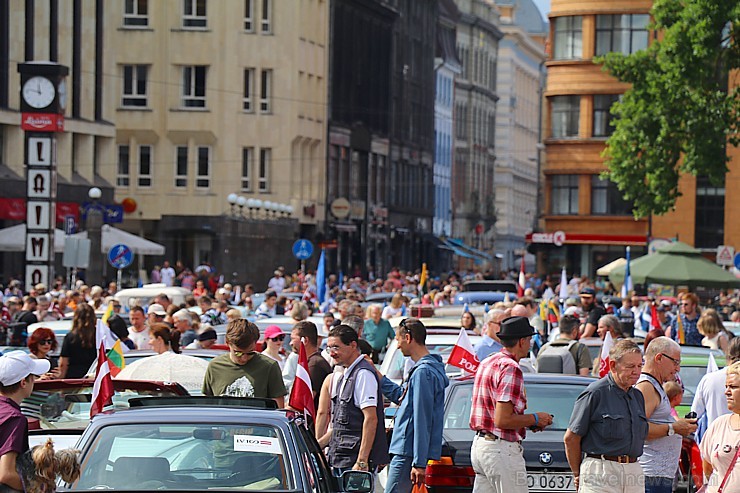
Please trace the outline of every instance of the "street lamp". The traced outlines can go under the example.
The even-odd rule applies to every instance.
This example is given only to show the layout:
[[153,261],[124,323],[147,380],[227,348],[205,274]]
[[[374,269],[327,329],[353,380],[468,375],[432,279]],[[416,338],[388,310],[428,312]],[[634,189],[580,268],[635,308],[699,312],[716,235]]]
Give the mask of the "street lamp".
[[236,193],[230,193],[227,197],[227,201],[230,205],[230,211],[232,216],[234,215],[235,211],[235,206],[237,203],[238,197]]
[[243,217],[243,209],[244,207],[247,203],[247,199],[243,196],[238,196],[236,202],[239,208],[239,213],[240,217]]
[[90,242],[90,259],[87,271],[86,282],[90,285],[103,285],[102,274],[102,236],[103,214],[102,208],[98,202],[102,196],[102,190],[97,187],[89,188],[88,195],[92,202],[88,205],[86,213],[86,228]]

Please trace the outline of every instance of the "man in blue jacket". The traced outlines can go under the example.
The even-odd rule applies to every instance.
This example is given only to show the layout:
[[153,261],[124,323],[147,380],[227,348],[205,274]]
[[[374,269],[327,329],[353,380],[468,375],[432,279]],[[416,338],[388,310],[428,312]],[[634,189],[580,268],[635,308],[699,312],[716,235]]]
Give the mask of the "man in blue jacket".
[[449,384],[444,365],[440,356],[430,354],[425,345],[426,329],[418,319],[410,318],[401,321],[396,334],[397,344],[404,356],[409,356],[415,363],[404,385],[399,386],[381,374],[381,390],[385,397],[399,405],[395,420],[393,434],[389,449],[391,457],[385,491],[387,493],[409,493],[412,489],[412,484],[424,483],[426,465],[429,459],[439,460],[441,453],[445,389]]

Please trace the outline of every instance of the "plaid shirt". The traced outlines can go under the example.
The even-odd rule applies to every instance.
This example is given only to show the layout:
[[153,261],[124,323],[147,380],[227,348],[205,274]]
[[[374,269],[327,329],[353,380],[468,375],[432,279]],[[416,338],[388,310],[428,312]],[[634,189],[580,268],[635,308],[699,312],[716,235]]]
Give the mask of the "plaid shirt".
[[516,430],[502,429],[494,425],[494,413],[497,402],[512,402],[515,414],[524,414],[527,404],[522,372],[519,366],[508,349],[505,348],[481,362],[476,374],[473,389],[472,407],[470,418],[470,428],[475,431],[482,431],[491,433],[506,441],[518,441],[524,439],[526,432],[524,428]]

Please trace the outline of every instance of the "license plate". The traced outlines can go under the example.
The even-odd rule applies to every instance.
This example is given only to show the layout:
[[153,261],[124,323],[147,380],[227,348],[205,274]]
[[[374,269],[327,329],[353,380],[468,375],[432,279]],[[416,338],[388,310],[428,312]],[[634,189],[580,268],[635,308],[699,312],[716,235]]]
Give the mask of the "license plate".
[[528,488],[530,492],[550,492],[554,491],[561,492],[575,492],[575,485],[573,479],[573,475],[570,473],[550,473],[546,474],[542,473],[527,473]]

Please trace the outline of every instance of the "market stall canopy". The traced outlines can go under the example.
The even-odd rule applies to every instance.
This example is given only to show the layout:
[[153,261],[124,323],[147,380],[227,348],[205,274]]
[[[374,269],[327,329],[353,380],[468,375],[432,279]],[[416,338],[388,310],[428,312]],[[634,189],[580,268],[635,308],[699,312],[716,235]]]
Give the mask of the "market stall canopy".
[[[9,252],[23,252],[26,248],[26,224],[19,224],[4,229],[0,229],[0,251]],[[55,232],[54,245],[55,252],[63,252],[65,240],[65,232],[56,228]]]
[[[103,253],[109,252],[110,248],[117,244],[123,244],[128,246],[135,254],[148,255],[164,255],[165,251],[164,246],[141,237],[116,228],[106,224],[102,228],[102,236],[101,249]],[[73,236],[83,238],[87,238],[87,230]]]
[[[732,273],[723,269],[702,256],[700,251],[682,242],[675,242],[659,249],[656,253],[638,258],[630,262],[630,271],[633,284],[659,284],[673,286],[688,286],[691,290],[697,287],[716,288],[740,288],[740,280]],[[613,268],[609,275],[609,279],[616,285],[622,285],[625,277],[625,266]]]
[[596,271],[597,276],[608,276],[613,269],[626,265],[626,258],[619,258],[603,266]]

